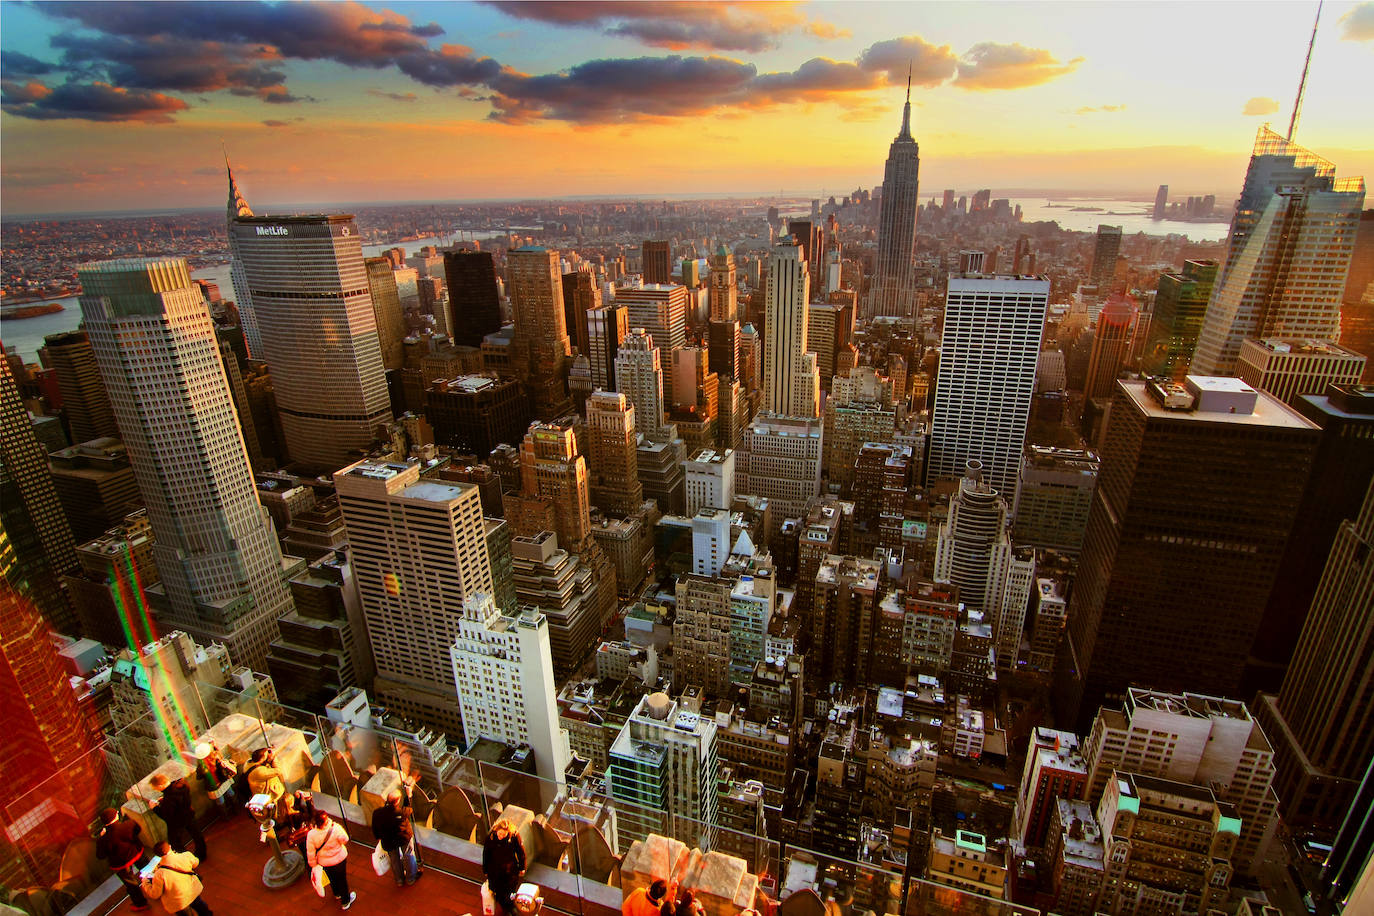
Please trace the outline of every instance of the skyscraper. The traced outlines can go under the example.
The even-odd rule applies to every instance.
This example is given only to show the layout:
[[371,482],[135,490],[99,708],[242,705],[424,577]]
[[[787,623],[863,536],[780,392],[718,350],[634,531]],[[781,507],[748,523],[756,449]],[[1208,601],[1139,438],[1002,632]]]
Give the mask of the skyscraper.
[[709,316],[711,321],[735,321],[738,317],[738,287],[736,266],[734,257],[722,242],[717,248],[710,262]]
[[462,716],[466,748],[485,736],[511,744],[528,744],[534,753],[535,772],[544,780],[561,783],[571,755],[568,734],[560,727],[547,618],[537,608],[525,607],[503,613],[489,594],[481,593],[468,597],[457,625],[458,636],[449,648]]
[[644,498],[637,470],[635,408],[622,393],[595,391],[587,401],[587,431],[590,480],[589,490],[591,502],[607,514],[618,517],[628,516],[640,508]]
[[[82,315],[156,536],[153,554],[162,582],[148,593],[164,624],[187,632],[199,643],[224,642],[234,660],[260,671],[265,669],[267,646],[277,635],[276,619],[293,608],[277,539],[268,511],[260,504],[207,307],[183,259],[131,259],[84,265],[79,270]],[[359,304],[371,309],[364,295]]]
[[1084,401],[1102,397],[1110,397],[1114,390],[1114,383],[1125,363],[1136,326],[1137,312],[1135,301],[1128,296],[1114,294],[1109,297],[1098,316],[1084,388]]
[[456,736],[462,728],[449,648],[460,638],[465,600],[479,593],[492,594],[493,582],[478,486],[469,483],[420,480],[418,463],[383,463],[363,461],[339,471],[334,478],[352,550],[353,563],[378,671],[374,691],[390,709]]
[[451,336],[455,344],[480,348],[484,337],[501,329],[500,296],[491,252],[454,249],[443,251],[444,268],[451,308],[455,321]]
[[573,408],[567,385],[571,348],[566,324],[558,252],[544,247],[526,247],[510,251],[507,258],[507,287],[513,311],[514,331],[510,345],[512,369],[526,386],[534,416],[549,421],[571,413]]
[[108,394],[102,385],[94,353],[86,333],[80,330],[45,336],[43,351],[45,364],[55,371],[62,398],[62,411],[68,423],[72,444],[78,444],[102,437],[119,438],[119,433]]
[[1101,473],[1090,514],[1070,609],[1066,647],[1071,663],[1059,666],[1069,681],[1061,695],[1061,722],[1074,721],[1077,692],[1083,693],[1075,714],[1084,722],[1101,703],[1119,699],[1132,684],[1167,690],[1195,688],[1216,696],[1240,696],[1268,596],[1297,511],[1319,436],[1315,426],[1281,403],[1235,379],[1188,377],[1185,385],[1118,381],[1104,437]]
[[586,314],[589,359],[594,390],[617,390],[615,371],[616,359],[622,342],[629,331],[628,310],[622,305],[612,302],[590,310]]
[[1363,178],[1335,179],[1335,166],[1261,126],[1232,222],[1225,266],[1213,290],[1200,334],[1191,372],[1203,375],[1232,374],[1243,338],[1294,337],[1336,340],[1340,330],[1340,305],[1355,244],[1364,196]]
[[1164,219],[1167,208],[1169,187],[1168,185],[1160,185],[1155,200],[1152,215],[1152,219],[1158,221]]
[[663,375],[660,350],[646,329],[638,327],[631,330],[622,342],[615,360],[615,375],[618,392],[625,394],[635,409],[637,430],[644,435],[651,437],[657,434],[664,424],[663,395]]
[[676,838],[695,845],[703,835],[709,836],[716,826],[719,790],[715,719],[687,708],[685,698],[675,701],[662,692],[643,697],[630,715],[610,747],[606,782],[611,797],[627,804],[620,812],[621,839],[641,839],[649,833],[662,831],[663,811],[671,815],[672,833]]
[[627,308],[630,328],[645,328],[664,355],[663,362],[667,364],[673,351],[686,345],[686,319],[689,299],[686,288],[675,284],[646,284],[638,286],[618,287],[615,292],[615,302]]
[[1038,356],[1050,289],[1049,279],[1005,276],[960,278],[949,277],[937,390],[933,409],[926,485],[941,479],[958,480],[970,460],[982,461],[984,478],[1000,493],[1014,495],[1029,415]]
[[1366,766],[1374,756],[1374,698],[1367,685],[1374,666],[1374,525],[1374,486],[1371,482],[1357,516],[1345,521],[1337,532],[1290,667],[1277,697],[1261,695],[1255,713],[1275,746],[1276,786],[1286,822],[1293,829],[1315,828],[1327,836],[1333,835],[1351,804]]
[[228,227],[236,298],[248,337],[250,323],[258,339],[248,338],[253,357],[269,364],[286,447],[290,459],[318,472],[330,473],[349,463],[355,450],[368,448],[374,440],[377,427],[392,421],[378,330],[359,233],[352,215],[256,216],[244,201],[230,172]]
[[1093,259],[1090,271],[1090,279],[1099,291],[1100,296],[1112,291],[1116,266],[1122,237],[1122,226],[1098,225]]
[[671,284],[672,266],[671,249],[670,242],[666,240],[645,240],[642,244],[642,271],[644,282],[648,284]]
[[580,270],[563,275],[563,301],[566,327],[571,343],[576,347],[578,354],[589,355],[589,349],[587,315],[594,309],[600,308],[602,303],[601,291],[593,274],[587,270]]
[[1149,342],[1142,360],[1142,367],[1147,373],[1164,375],[1179,380],[1185,374],[1192,359],[1219,267],[1215,260],[1186,260],[1181,273],[1164,273],[1159,279],[1149,330]]
[[769,257],[766,290],[766,341],[764,349],[765,410],[782,416],[817,417],[819,412],[815,394],[803,382],[803,357],[808,351],[807,323],[810,286],[808,269],[803,250],[795,240],[775,246]]
[[0,358],[0,527],[6,531],[16,559],[14,570],[21,571],[29,583],[29,594],[51,626],[68,632],[76,621],[59,585],[59,577],[74,571],[78,565],[73,534],[53,482],[46,451],[37,439],[30,416],[24,405],[7,359]]
[[407,335],[406,321],[398,291],[394,274],[389,261],[384,258],[366,258],[364,261],[384,368],[390,370],[404,368],[403,340]]
[[869,316],[915,317],[914,262],[918,208],[919,148],[911,134],[910,123],[911,107],[909,78],[901,128],[891,145],[885,167],[879,218],[877,266],[867,312]]

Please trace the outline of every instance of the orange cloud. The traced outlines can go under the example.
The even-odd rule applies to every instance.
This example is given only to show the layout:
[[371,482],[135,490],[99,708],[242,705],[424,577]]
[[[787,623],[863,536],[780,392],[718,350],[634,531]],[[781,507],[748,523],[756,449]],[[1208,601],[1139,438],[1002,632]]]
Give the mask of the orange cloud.
[[1048,50],[1025,47],[1019,43],[1007,44],[983,42],[974,45],[959,61],[956,87],[972,90],[1000,90],[1025,88],[1040,85],[1072,72],[1084,61],[1082,56],[1061,64]]

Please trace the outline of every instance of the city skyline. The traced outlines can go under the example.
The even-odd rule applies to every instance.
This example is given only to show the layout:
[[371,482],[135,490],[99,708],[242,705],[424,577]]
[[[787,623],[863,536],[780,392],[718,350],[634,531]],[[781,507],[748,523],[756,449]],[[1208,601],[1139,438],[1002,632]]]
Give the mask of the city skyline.
[[[908,65],[913,69],[913,129],[928,162],[925,188],[981,186],[1141,192],[1167,181],[1175,193],[1230,192],[1249,136],[1264,119],[1286,127],[1314,8],[1306,4],[1265,4],[1265,17],[1234,16],[1234,3],[1189,7],[1189,29],[1210,35],[1210,51],[1158,68],[1156,52],[1177,40],[1177,18],[1167,6],[1033,4],[868,4],[799,4],[582,6],[491,4],[308,5],[194,4],[174,16],[165,4],[7,5],[4,47],[5,198],[9,214],[87,210],[95,197],[111,208],[210,206],[218,197],[212,158],[222,138],[260,197],[292,202],[731,193],[783,189],[844,193],[882,180],[869,151],[892,139]],[[1373,71],[1374,3],[1328,5],[1319,31],[1297,138],[1356,174],[1374,172],[1374,143],[1358,118],[1360,72]],[[537,159],[554,142],[561,148],[560,167],[552,170]],[[806,134],[808,143],[777,143],[776,137]],[[697,130],[697,142],[680,142],[682,130]]]

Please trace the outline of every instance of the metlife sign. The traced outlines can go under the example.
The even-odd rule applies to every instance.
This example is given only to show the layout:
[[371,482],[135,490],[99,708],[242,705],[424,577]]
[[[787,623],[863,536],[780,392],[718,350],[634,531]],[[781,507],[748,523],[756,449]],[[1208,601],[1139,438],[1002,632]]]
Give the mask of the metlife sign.
[[289,236],[289,229],[284,226],[257,226],[256,230],[257,236]]

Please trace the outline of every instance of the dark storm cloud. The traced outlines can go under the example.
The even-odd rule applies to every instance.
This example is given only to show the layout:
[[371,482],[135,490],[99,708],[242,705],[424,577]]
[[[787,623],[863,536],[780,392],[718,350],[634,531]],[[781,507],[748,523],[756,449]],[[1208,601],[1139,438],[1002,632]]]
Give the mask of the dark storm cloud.
[[30,56],[21,52],[11,51],[0,53],[0,78],[7,79],[21,79],[26,77],[41,76],[52,72],[57,69],[57,65]]
[[149,123],[167,123],[172,121],[171,114],[189,108],[188,104],[180,99],[154,91],[139,89],[129,90],[101,82],[85,83],[69,82],[52,88],[36,83],[29,83],[22,86],[6,83],[0,86],[0,109],[11,115],[38,120],[77,119],[106,122],[119,121],[139,121]]
[[68,69],[102,75],[111,83],[123,87],[189,92],[204,92],[222,90],[248,90],[250,95],[283,87],[285,72],[272,66],[280,60],[275,53],[261,45],[245,45],[157,36],[140,39],[108,35],[90,36],[69,34],[53,36],[52,45],[62,51],[63,63]]

